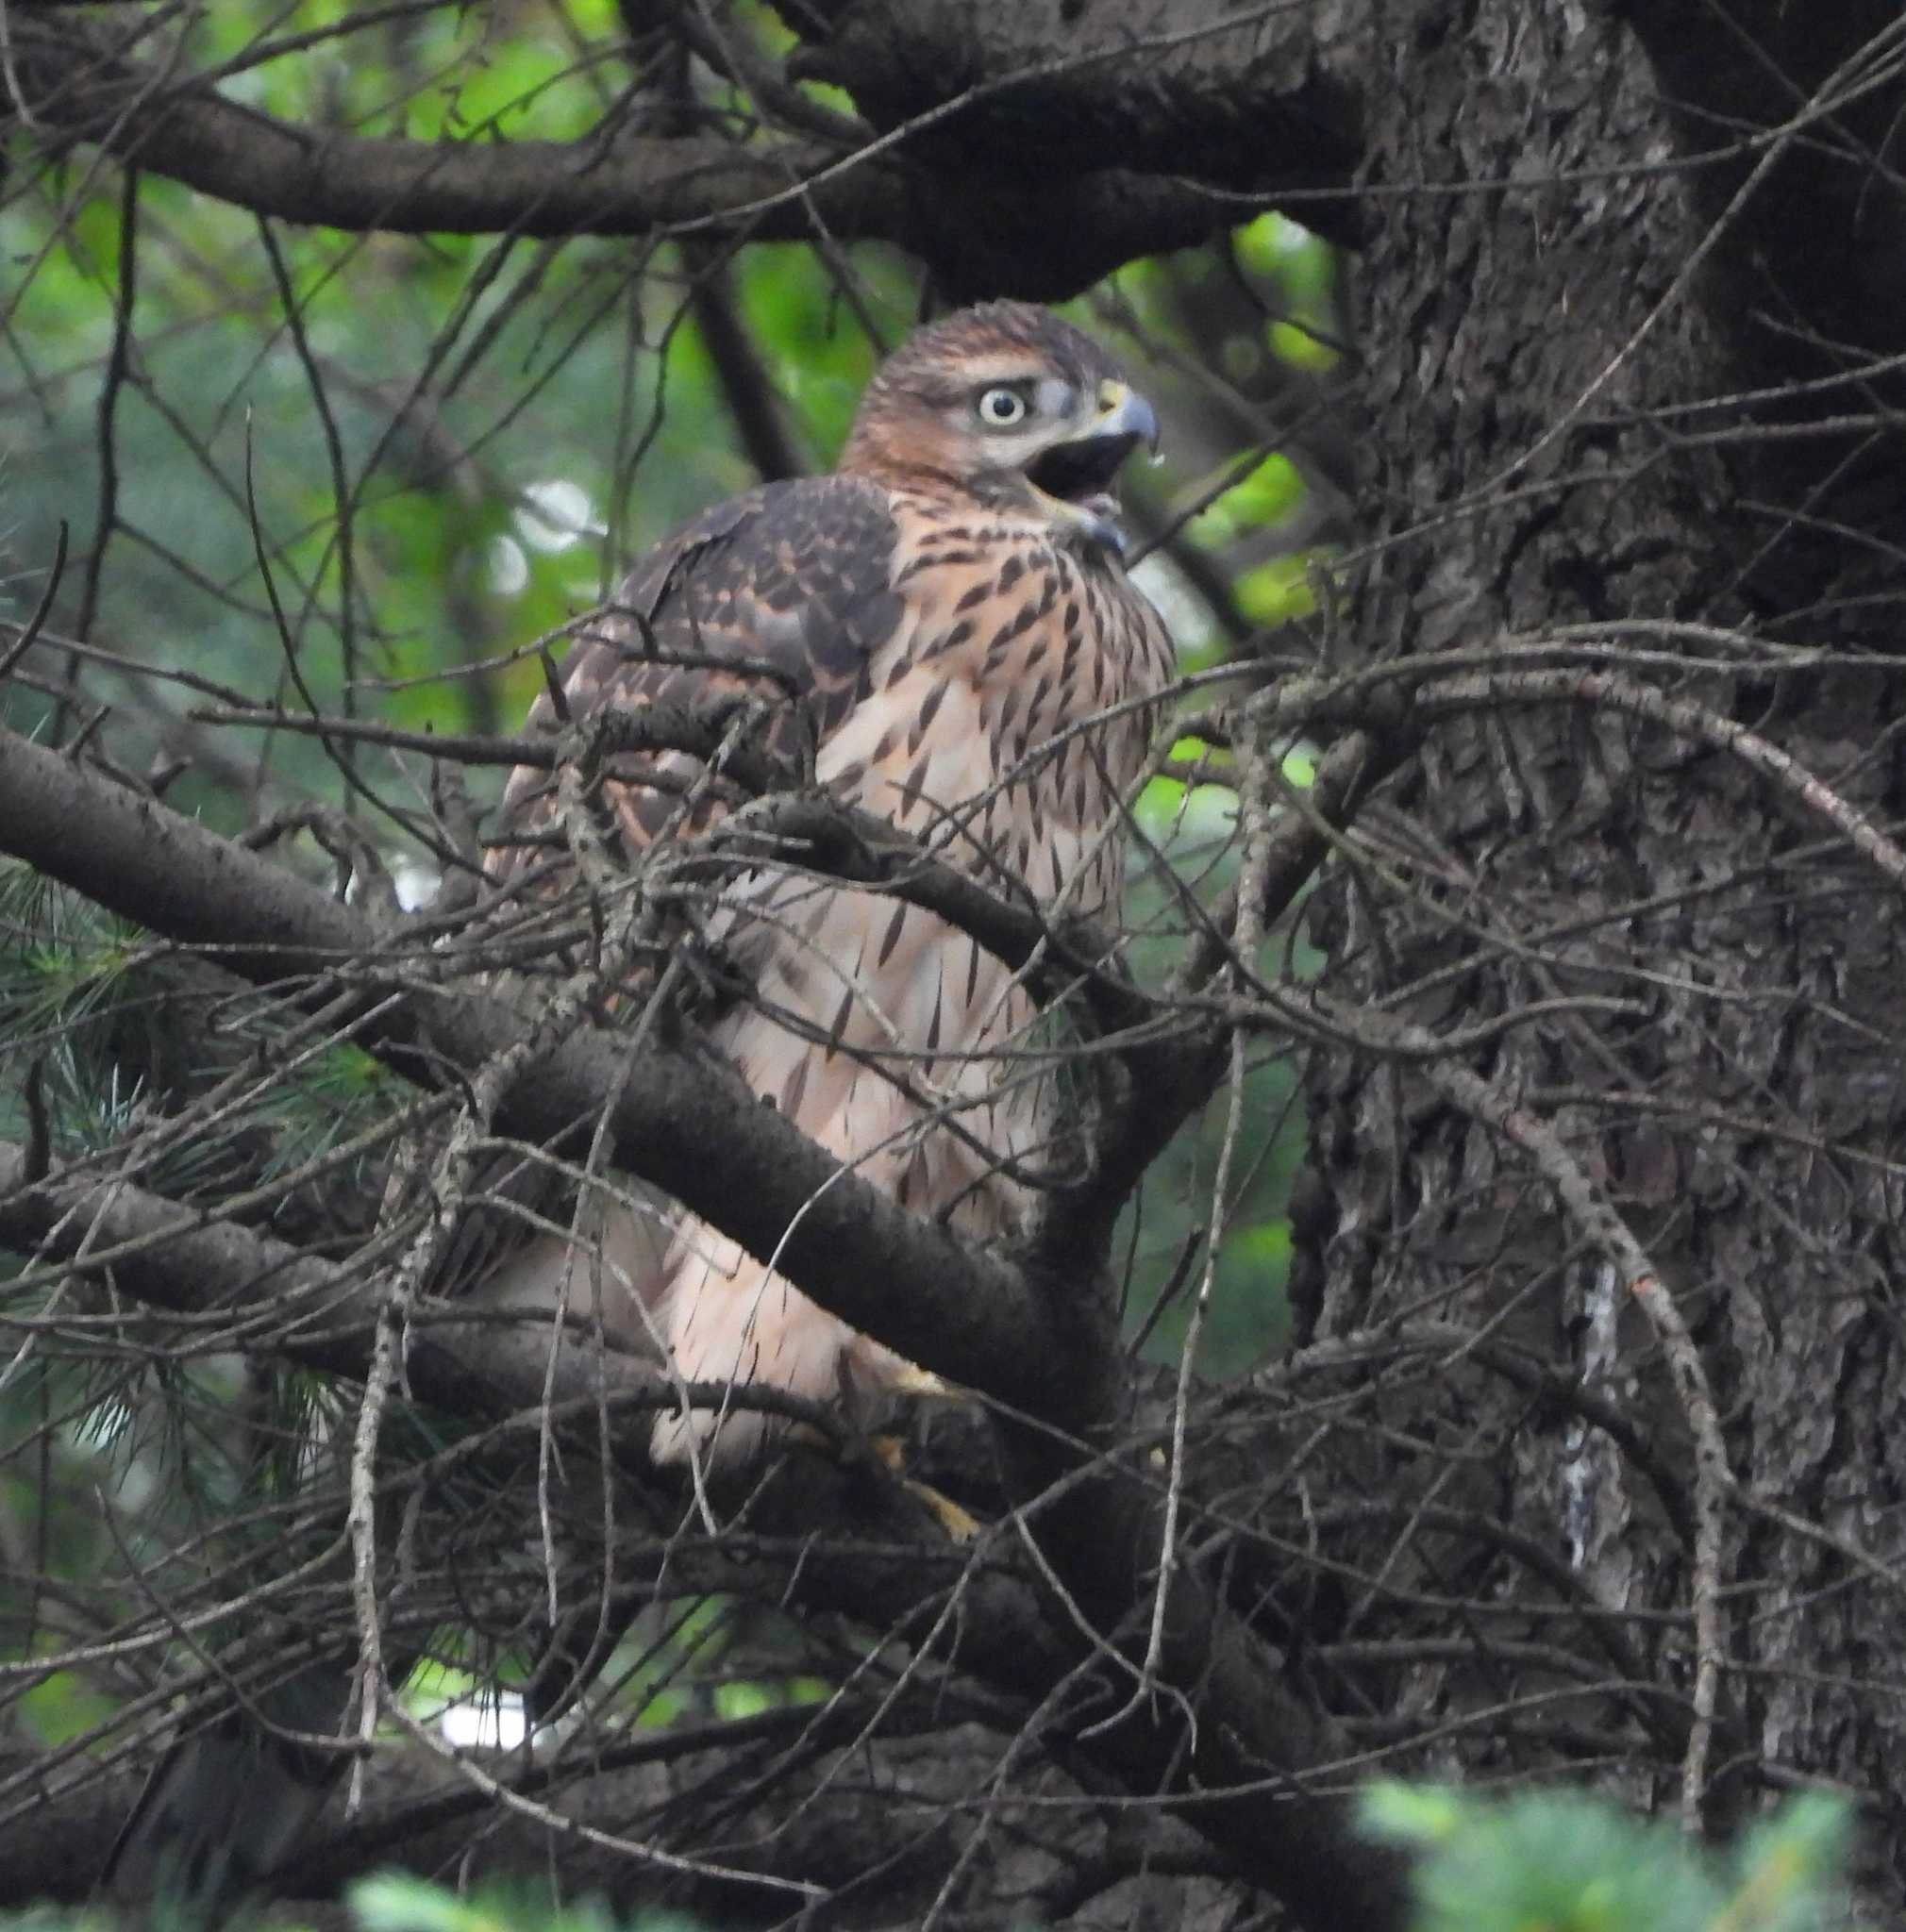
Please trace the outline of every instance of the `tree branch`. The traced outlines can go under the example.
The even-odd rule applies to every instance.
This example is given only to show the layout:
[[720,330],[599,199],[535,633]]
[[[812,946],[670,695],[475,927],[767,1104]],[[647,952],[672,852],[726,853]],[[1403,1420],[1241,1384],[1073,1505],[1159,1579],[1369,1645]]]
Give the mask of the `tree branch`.
[[808,43],[787,62],[789,74],[843,87],[880,130],[925,123],[920,148],[1024,185],[1031,170],[1119,168],[1202,179],[1238,192],[1311,190],[1325,198],[1310,206],[1313,225],[1326,229],[1348,217],[1333,195],[1346,184],[1361,149],[1357,75],[1339,62],[1364,23],[1363,0],[1315,0],[1301,8],[1222,0],[1123,0],[1115,9],[1080,7],[1073,0],[1016,0],[1012,6],[977,7],[956,0],[812,0],[789,11],[789,24]]
[[[123,52],[127,41],[66,14],[56,24],[15,9],[0,14],[0,45],[19,80],[19,116],[53,147],[80,141],[258,215],[359,231],[497,233],[542,237],[676,233],[713,240],[869,239],[894,242],[929,263],[947,294],[1062,299],[1138,256],[1195,244],[1297,190],[1337,195],[1355,158],[1345,117],[1316,88],[1286,110],[1278,89],[1308,86],[1301,37],[1287,34],[1240,90],[1232,74],[1225,112],[1255,117],[1250,179],[1199,182],[1183,132],[1217,81],[1200,70],[1206,92],[1162,96],[1146,56],[1123,30],[1095,43],[1075,33],[1059,75],[1028,55],[1007,71],[982,73],[964,92],[937,96],[857,153],[818,140],[751,145],[710,137],[665,138],[604,130],[578,142],[424,141],[317,132],[253,109]],[[1027,196],[1022,167],[974,169],[973,129],[1029,127],[1044,155],[1041,192]],[[1101,83],[1110,68],[1128,75],[1110,118],[1053,112],[1056,79]],[[883,11],[886,56],[895,74],[910,65],[909,31],[930,61],[939,43],[929,8],[917,20]],[[967,131],[951,149],[920,138],[957,119]],[[957,176],[962,220],[945,219],[948,175]]]
[[576,142],[426,141],[320,133],[165,76],[156,67],[122,56],[108,34],[72,20],[42,24],[14,9],[5,29],[21,76],[22,108],[42,136],[98,144],[116,157],[259,215],[359,231],[630,235],[674,226],[709,227],[762,240],[805,239],[816,216],[844,231],[898,239],[909,219],[904,181],[891,158],[869,159],[812,180],[842,158],[839,151],[811,142],[752,148],[715,138],[657,138],[620,133]]
[[[646,1047],[625,1076],[615,1056],[583,1037],[563,1042],[502,1095],[495,1124],[521,1139],[560,1146],[606,1117],[616,1160],[777,1264],[831,1312],[922,1362],[1045,1422],[1018,1432],[1021,1468],[1040,1487],[1048,1472],[1073,1470],[1063,1507],[1041,1512],[1047,1625],[1084,1645],[1082,1660],[1106,1654],[1078,1619],[1112,1637],[1128,1623],[1138,1580],[1156,1555],[1157,1507],[1144,1478],[1116,1460],[1078,1470],[1062,1432],[1114,1424],[1124,1366],[1097,1285],[1070,1276],[1039,1282],[914,1219],[801,1136],[731,1077],[682,1049]],[[441,990],[426,924],[382,936],[347,908],[187,820],[65,758],[8,735],[0,743],[0,846],[99,902],[307,1005],[335,998],[340,982],[363,990],[359,1041],[423,1083],[496,1060],[526,1029],[502,1001]],[[1111,1680],[1104,1702],[1067,1722],[1078,1745],[1137,1792],[1160,1794],[1312,1924],[1386,1932],[1403,1923],[1403,1865],[1359,1840],[1346,1799],[1312,1792],[1305,1782],[1345,1754],[1332,1724],[1281,1685],[1277,1666],[1195,1573],[1177,1577],[1159,1668],[1167,1695],[1133,1704],[1125,1676]],[[290,1255],[252,1237],[207,1258],[213,1273],[293,1268]],[[1021,1642],[993,1669],[1022,1672],[1031,1652]],[[917,1595],[917,1553],[905,1568]]]
[[[777,1269],[831,1313],[949,1378],[1069,1426],[1103,1410],[1111,1362],[1085,1359],[1063,1297],[1042,1297],[1019,1271],[912,1216],[761,1105],[735,1075],[686,1048],[649,1044],[633,1057],[585,1034],[562,1042],[510,1086],[495,1114],[499,1132],[556,1150],[586,1142],[594,1123],[607,1119],[616,1164],[657,1186]],[[0,736],[0,847],[106,907],[308,1007],[334,999],[340,982],[362,991],[357,1042],[414,1081],[430,1087],[499,1058],[526,1029],[515,1010],[496,997],[445,991],[428,923],[388,933],[294,876],[95,773],[9,733]],[[1044,1363],[1072,1360],[1076,1372],[1056,1387]]]
[[[1103,1696],[1128,1704],[1115,1722],[1095,1732],[1103,1702],[1074,1709],[1058,1734],[1140,1793],[1179,1794],[1172,1807],[1317,1926],[1385,1928],[1399,1924],[1403,1866],[1396,1857],[1357,1846],[1343,1800],[1306,1795],[1302,1780],[1345,1751],[1331,1723],[1279,1686],[1272,1658],[1233,1621],[1200,1576],[1181,1572],[1175,1580],[1166,1640],[1158,1658],[1165,1684],[1202,1706],[1203,1719],[1190,1726],[1177,1699],[1129,1704],[1123,1678],[1112,1679]],[[167,1307],[210,1309],[271,1283],[276,1300],[273,1347],[312,1365],[360,1375],[369,1355],[377,1291],[337,1268],[226,1222],[194,1225],[192,1211],[117,1180],[29,1182],[25,1153],[0,1142],[0,1240],[54,1242],[60,1252],[131,1247],[112,1267],[123,1287]],[[1093,1649],[1062,1605],[1042,1613],[1035,1587],[991,1563],[960,1580],[966,1612],[944,1631],[944,1661],[1031,1700],[1092,1659]],[[541,1408],[544,1392],[590,1406],[601,1388],[595,1356],[565,1357],[567,1373],[547,1383],[547,1341],[487,1324],[461,1332],[448,1323],[416,1330],[406,1366],[415,1392],[468,1415]],[[1058,1566],[1064,1600],[1118,1629],[1158,1535],[1159,1510],[1148,1486],[1111,1471],[1078,1485],[1063,1511],[1045,1511],[1040,1536]],[[799,1541],[788,1591],[805,1607],[849,1613],[900,1630],[932,1607],[936,1587],[921,1548],[882,1550],[862,1537],[837,1553]],[[854,1471],[809,1462],[775,1491],[775,1510],[793,1509],[803,1524],[864,1519],[873,1502]],[[759,1586],[760,1553],[675,1550],[669,1560],[678,1589]],[[322,1309],[330,1332],[298,1340],[295,1302]],[[631,1359],[622,1382],[637,1393],[652,1374]],[[1274,1784],[1278,1830],[1265,1830],[1265,1780]]]
[[[368,1365],[381,1292],[377,1279],[361,1269],[326,1261],[288,1243],[138,1187],[122,1177],[35,1176],[30,1150],[0,1141],[0,1244],[109,1270],[117,1288],[137,1301],[188,1317],[217,1315],[269,1297],[268,1349],[310,1369],[360,1380]],[[675,1400],[649,1362],[593,1341],[552,1359],[545,1324],[504,1322],[487,1311],[466,1324],[449,1317],[418,1323],[406,1370],[418,1395],[453,1412],[487,1418],[543,1407],[547,1402],[593,1402],[620,1393],[655,1391]]]

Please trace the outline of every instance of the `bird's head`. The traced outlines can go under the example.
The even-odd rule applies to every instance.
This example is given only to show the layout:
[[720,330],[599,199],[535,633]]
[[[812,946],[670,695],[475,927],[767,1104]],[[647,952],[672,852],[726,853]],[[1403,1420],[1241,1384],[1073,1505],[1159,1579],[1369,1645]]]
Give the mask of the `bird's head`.
[[1129,388],[1109,357],[1089,336],[1042,308],[997,301],[958,312],[916,333],[884,363],[864,394],[838,468],[893,485],[958,490],[992,507],[1012,507],[1044,518],[1067,541],[1123,550],[1113,484],[1117,472],[1139,443],[1157,452],[1159,425],[1149,402]]

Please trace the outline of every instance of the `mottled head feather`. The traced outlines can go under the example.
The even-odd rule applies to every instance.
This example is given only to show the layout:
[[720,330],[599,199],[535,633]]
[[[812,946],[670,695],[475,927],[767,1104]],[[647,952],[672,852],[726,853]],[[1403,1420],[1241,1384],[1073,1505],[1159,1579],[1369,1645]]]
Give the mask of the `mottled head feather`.
[[923,467],[950,468],[956,453],[929,431],[929,419],[968,393],[975,383],[1005,368],[1021,367],[1060,377],[1089,395],[1106,379],[1121,377],[1119,366],[1091,336],[1044,308],[1002,299],[964,308],[917,330],[885,360],[865,391],[837,467],[844,472],[893,477]]
[[1002,299],[963,309],[915,331],[881,366],[863,398],[861,413],[895,390],[933,395],[965,386],[976,371],[1002,358],[1027,357],[1039,359],[1055,373],[1083,386],[1120,373],[1112,360],[1090,336],[1045,308]]

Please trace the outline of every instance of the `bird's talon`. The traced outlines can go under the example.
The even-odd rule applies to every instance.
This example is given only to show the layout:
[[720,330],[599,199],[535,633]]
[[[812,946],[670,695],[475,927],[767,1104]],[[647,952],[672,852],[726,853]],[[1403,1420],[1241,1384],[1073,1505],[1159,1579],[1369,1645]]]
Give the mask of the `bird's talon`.
[[923,1399],[963,1400],[966,1392],[937,1374],[911,1362],[903,1362],[892,1377],[890,1386],[896,1394]]
[[977,1541],[986,1525],[959,1504],[926,1483],[911,1478],[903,1478],[904,1487],[932,1514],[945,1531],[950,1543],[962,1546]]

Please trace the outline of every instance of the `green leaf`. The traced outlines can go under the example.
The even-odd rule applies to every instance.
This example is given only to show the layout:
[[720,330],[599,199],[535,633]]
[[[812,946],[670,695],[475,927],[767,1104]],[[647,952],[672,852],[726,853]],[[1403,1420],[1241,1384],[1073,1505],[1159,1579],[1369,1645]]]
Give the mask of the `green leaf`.
[[468,1898],[460,1898],[443,1888],[406,1874],[387,1874],[359,1882],[347,1892],[349,1906],[363,1932],[615,1932],[620,1924],[629,1932],[705,1932],[697,1922],[672,1911],[644,1911],[621,1923],[601,1904],[592,1900],[557,1907],[524,1888],[490,1887]]
[[1317,372],[1326,371],[1333,367],[1339,358],[1339,353],[1332,345],[1312,330],[1299,324],[1288,321],[1279,321],[1271,325],[1268,333],[1273,351],[1283,360],[1296,367]]

